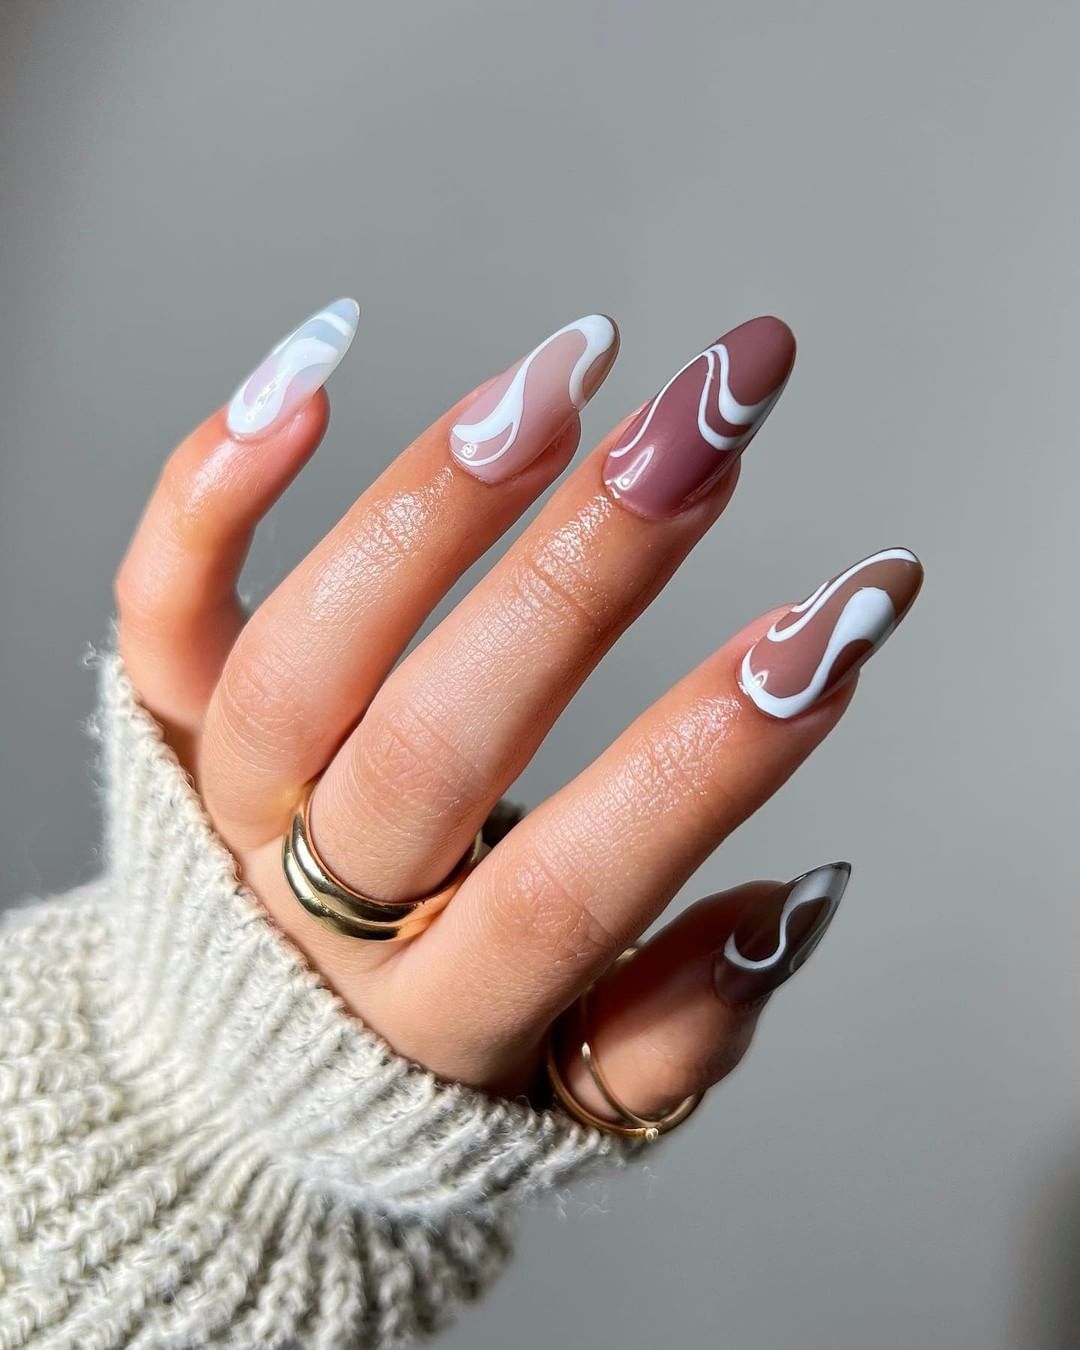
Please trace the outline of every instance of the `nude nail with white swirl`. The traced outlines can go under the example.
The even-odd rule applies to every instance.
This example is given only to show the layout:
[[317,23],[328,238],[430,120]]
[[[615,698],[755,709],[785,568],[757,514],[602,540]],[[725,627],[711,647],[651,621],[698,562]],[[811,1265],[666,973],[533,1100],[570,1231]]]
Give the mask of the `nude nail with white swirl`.
[[748,321],[726,334],[680,369],[633,420],[606,459],[603,480],[614,497],[635,513],[650,519],[667,519],[704,497],[730,469],[762,425],[781,394],[792,369],[796,343],[788,326],[778,319],[766,316]]
[[594,313],[558,330],[489,385],[463,413],[450,432],[450,452],[457,463],[472,476],[492,485],[509,479],[532,463],[553,441],[596,392],[610,370],[618,351],[618,331],[611,318]]
[[779,887],[762,902],[755,903],[741,915],[722,952],[716,958],[713,971],[714,988],[721,999],[730,1004],[752,1004],[772,993],[802,966],[819,943],[836,912],[851,874],[850,863],[838,862],[816,868]]
[[911,607],[923,580],[923,568],[914,554],[903,548],[889,548],[869,556],[819,587],[809,598],[787,611],[747,652],[741,664],[738,683],[761,712],[784,721],[799,715],[843,684],[881,646]]
[[321,388],[345,355],[355,335],[359,317],[359,307],[353,299],[345,298],[335,301],[309,318],[278,343],[237,390],[228,405],[226,426],[235,437],[252,438],[264,435],[293,415]]

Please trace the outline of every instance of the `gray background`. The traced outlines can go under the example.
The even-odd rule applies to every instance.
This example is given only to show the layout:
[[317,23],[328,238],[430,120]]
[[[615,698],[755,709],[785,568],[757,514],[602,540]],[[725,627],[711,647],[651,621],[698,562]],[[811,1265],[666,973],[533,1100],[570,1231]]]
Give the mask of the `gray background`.
[[907,626],[873,666],[847,719],[798,777],[705,867],[685,899],[749,876],[790,874],[838,855],[856,862],[851,898],[814,963],[768,1011],[756,1053],[650,1169],[528,1220],[520,1260],[492,1296],[443,1340],[448,1348],[710,1345],[738,1350],[906,1350],[910,1347],[1058,1350],[1080,1339],[1080,997],[1076,879],[1076,375],[1080,12],[1072,0],[993,3],[574,3],[54,3],[0,4],[0,629],[3,897],[63,887],[95,869],[96,812],[81,726],[94,692],[80,657],[106,630],[112,570],[166,452],[294,322],[334,295],[355,292],[366,310],[354,351],[333,382],[334,422],[326,445],[259,538],[249,575],[258,594],[287,568],[403,443],[457,396],[580,312],[607,308],[623,325],[624,353],[585,424],[594,436],[723,328],[761,311],[782,313],[800,334],[801,358],[789,391],[751,452],[729,513],[576,701],[522,783],[530,799],[550,791],[734,627],[880,545],[910,544],[926,561],[929,583]]

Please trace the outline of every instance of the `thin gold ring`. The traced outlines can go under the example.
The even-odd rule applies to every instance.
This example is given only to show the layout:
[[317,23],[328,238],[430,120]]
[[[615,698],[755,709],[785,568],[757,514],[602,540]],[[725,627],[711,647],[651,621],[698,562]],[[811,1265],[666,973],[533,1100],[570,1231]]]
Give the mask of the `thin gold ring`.
[[329,869],[316,848],[311,836],[309,815],[314,783],[308,785],[297,807],[282,846],[282,867],[291,890],[311,916],[328,928],[351,937],[377,941],[392,941],[414,937],[426,928],[451,899],[486,852],[481,831],[477,834],[470,848],[447,879],[436,891],[413,901],[393,902],[382,901],[349,887]]
[[[575,1004],[577,1023],[581,1030],[579,1052],[594,1084],[615,1117],[615,1121],[599,1116],[581,1103],[571,1092],[559,1066],[555,1027],[548,1036],[545,1055],[546,1071],[554,1093],[561,1106],[578,1121],[595,1129],[621,1137],[652,1141],[669,1132],[688,1118],[702,1101],[704,1093],[691,1094],[664,1116],[657,1118],[644,1117],[628,1108],[613,1091],[601,1067],[588,1035],[588,1004],[591,988],[584,992]],[[623,952],[615,963],[616,967],[631,959],[637,950],[636,944]]]

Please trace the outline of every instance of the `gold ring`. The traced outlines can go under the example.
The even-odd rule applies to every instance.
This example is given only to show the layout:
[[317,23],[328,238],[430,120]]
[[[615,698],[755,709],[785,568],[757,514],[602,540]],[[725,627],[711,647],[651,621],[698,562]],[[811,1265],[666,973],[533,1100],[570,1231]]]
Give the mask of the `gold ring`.
[[[558,1063],[558,1049],[553,1028],[547,1039],[545,1058],[547,1074],[554,1093],[561,1106],[580,1123],[619,1137],[652,1141],[669,1132],[688,1118],[702,1101],[704,1093],[691,1094],[664,1116],[657,1118],[643,1117],[626,1106],[612,1090],[588,1038],[588,1010],[589,988],[575,1004],[578,1025],[581,1030],[579,1052],[595,1086],[615,1117],[615,1121],[597,1115],[575,1098],[568,1087]],[[615,963],[615,967],[624,963],[636,953],[638,947],[632,946],[622,953]]]
[[323,925],[345,935],[366,940],[389,941],[414,937],[426,928],[451,899],[486,852],[482,831],[478,833],[469,850],[438,890],[413,901],[393,902],[382,901],[354,890],[334,875],[321,858],[311,838],[309,812],[314,785],[310,783],[297,807],[282,846],[282,865],[285,876],[295,896],[308,912]]

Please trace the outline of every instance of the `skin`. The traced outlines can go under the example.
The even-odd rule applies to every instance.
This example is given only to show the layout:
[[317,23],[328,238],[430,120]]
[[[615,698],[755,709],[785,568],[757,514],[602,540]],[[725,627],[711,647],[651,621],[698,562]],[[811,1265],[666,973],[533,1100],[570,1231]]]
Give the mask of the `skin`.
[[[584,458],[502,559],[403,662],[400,654],[445,592],[568,466],[580,440],[577,419],[520,475],[496,486],[479,483],[451,461],[447,431],[476,390],[407,447],[251,616],[235,596],[237,576],[258,522],[316,450],[328,422],[329,402],[321,389],[288,422],[253,442],[232,439],[219,409],[170,456],[116,579],[120,651],[142,700],[164,727],[255,895],[346,1005],[404,1054],[447,1078],[506,1094],[533,1088],[550,1023],[593,982],[591,1038],[614,1090],[634,1111],[656,1114],[723,1078],[746,1053],[761,1007],[723,1004],[712,987],[712,964],[744,906],[760,901],[771,883],[758,882],[692,906],[649,942],[633,961],[612,971],[614,959],[652,924],[704,859],[782,784],[836,724],[852,695],[854,681],[789,723],[763,717],[737,686],[738,662],[782,609],[753,621],[643,713],[603,755],[533,812],[479,865],[432,928],[405,944],[362,943],[324,930],[295,901],[280,871],[281,838],[305,784],[315,778],[312,835],[329,866],[350,885],[382,899],[414,898],[438,886],[598,660],[649,604],[725,507],[737,483],[737,466],[709,497],[669,521],[643,520],[620,505],[603,486],[602,465],[621,425]],[[571,1052],[563,1069],[583,1103],[604,1112],[579,1058]]]

